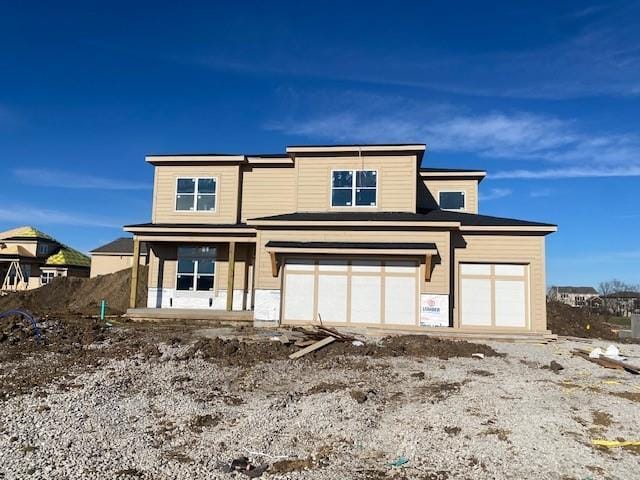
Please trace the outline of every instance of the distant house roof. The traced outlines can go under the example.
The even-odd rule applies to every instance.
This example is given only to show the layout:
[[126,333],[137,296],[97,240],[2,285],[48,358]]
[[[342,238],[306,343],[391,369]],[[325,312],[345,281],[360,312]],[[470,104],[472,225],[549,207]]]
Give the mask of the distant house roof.
[[[120,237],[106,244],[96,248],[89,253],[122,254],[126,255],[128,254],[133,255],[133,239],[130,237]],[[143,255],[147,255],[147,250],[146,245],[143,241],[140,246],[140,253]]]
[[0,257],[5,258],[17,259],[22,258],[34,258],[35,256],[25,248],[20,245],[8,245],[4,247],[0,246]]
[[561,286],[555,286],[551,288],[559,293],[582,294],[598,294],[595,288],[591,287]]
[[68,246],[63,244],[51,236],[43,232],[32,226],[22,226],[0,233],[0,241],[17,240],[33,241],[34,240],[45,240],[54,244],[56,247],[49,250],[52,254],[46,258],[32,254],[19,245],[13,250],[12,246],[8,246],[0,251],[0,253],[10,255],[13,251],[13,255],[22,258],[32,258],[38,261],[44,261],[44,266],[65,266],[86,267],[90,267],[90,258],[86,255]]
[[86,267],[90,267],[90,258],[86,255],[70,247],[62,246],[56,253],[48,257],[45,263],[45,266],[67,266]]
[[604,296],[605,298],[618,299],[625,299],[640,298],[640,292],[632,291],[622,291],[618,292],[615,292],[608,294]]
[[0,240],[7,240],[30,239],[43,239],[53,241],[56,239],[31,226],[22,226],[2,232],[0,232]]

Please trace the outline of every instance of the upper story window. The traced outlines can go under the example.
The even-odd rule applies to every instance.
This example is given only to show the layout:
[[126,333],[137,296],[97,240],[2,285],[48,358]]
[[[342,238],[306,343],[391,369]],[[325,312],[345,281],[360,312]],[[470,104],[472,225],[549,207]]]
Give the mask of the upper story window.
[[215,211],[216,203],[217,180],[214,176],[204,178],[178,178],[176,192],[176,211]]
[[465,192],[461,191],[451,191],[447,192],[439,192],[439,205],[441,209],[446,210],[465,210],[466,206],[465,201]]
[[215,247],[201,246],[199,247],[178,247],[178,257],[177,268],[176,289],[186,291],[213,291],[214,285],[216,251]]
[[332,188],[331,207],[346,207],[359,206],[367,207],[376,206],[377,198],[377,171],[373,170],[337,170],[332,172]]
[[37,249],[37,254],[41,255],[45,255],[49,253],[49,245],[47,244],[39,243]]

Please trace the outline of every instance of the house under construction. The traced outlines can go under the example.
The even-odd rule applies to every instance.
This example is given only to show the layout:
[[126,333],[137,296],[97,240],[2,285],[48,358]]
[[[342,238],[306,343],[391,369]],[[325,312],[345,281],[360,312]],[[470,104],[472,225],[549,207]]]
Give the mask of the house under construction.
[[88,256],[61,243],[52,237],[31,226],[23,226],[0,233],[0,290],[5,291],[27,290],[37,288],[50,282],[53,278],[63,276],[88,277],[90,269],[90,260]]

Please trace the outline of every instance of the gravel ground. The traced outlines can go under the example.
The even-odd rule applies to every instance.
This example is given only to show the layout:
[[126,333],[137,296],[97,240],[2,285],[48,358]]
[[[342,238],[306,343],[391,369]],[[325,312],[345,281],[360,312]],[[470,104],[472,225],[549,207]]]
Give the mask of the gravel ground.
[[[270,466],[260,478],[351,479],[625,479],[640,478],[640,449],[599,449],[590,444],[594,438],[640,440],[640,379],[619,370],[609,370],[570,355],[572,347],[588,348],[588,344],[562,341],[548,345],[493,343],[488,344],[506,356],[483,359],[345,356],[266,361],[236,367],[186,354],[191,345],[160,343],[161,356],[93,359],[91,369],[76,364],[65,374],[29,392],[0,399],[0,479],[129,478],[152,479],[221,478],[249,478],[240,472],[226,473],[232,460],[245,455],[254,466]],[[15,361],[15,367],[37,369],[53,352]],[[640,364],[640,345],[620,345],[621,351]],[[553,359],[565,368],[557,373],[546,367]],[[408,461],[400,467],[389,465],[401,456]],[[6,381],[12,370],[5,368],[0,382]]]

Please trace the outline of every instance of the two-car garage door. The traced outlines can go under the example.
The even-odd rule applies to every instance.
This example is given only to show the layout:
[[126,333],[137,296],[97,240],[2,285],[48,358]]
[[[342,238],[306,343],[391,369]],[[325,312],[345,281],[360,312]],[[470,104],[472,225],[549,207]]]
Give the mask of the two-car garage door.
[[419,266],[415,260],[358,260],[333,258],[331,259],[288,259],[285,265],[283,311],[282,320],[292,322],[309,321],[319,321],[337,323],[417,325],[418,319],[418,310],[419,286],[418,282]]
[[528,266],[517,264],[495,264],[461,263],[459,273],[459,302],[461,327],[502,327],[529,328],[529,293]]

